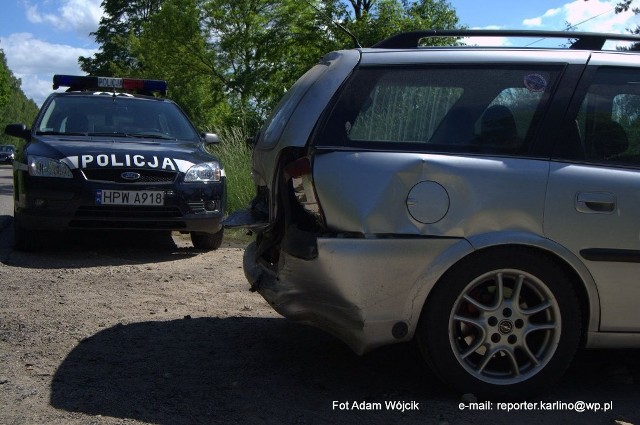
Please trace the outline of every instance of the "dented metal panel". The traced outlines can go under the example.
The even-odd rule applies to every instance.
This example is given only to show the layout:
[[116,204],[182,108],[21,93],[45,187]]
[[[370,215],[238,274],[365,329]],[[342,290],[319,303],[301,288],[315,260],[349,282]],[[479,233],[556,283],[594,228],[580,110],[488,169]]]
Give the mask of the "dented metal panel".
[[[472,251],[467,241],[451,238],[417,239],[368,239],[318,238],[318,257],[310,261],[296,258],[283,252],[278,267],[278,275],[251,266],[255,273],[248,279],[254,282],[259,279],[258,291],[279,313],[288,318],[319,327],[333,334],[345,342],[356,352],[361,354],[379,345],[410,340],[417,325],[422,307],[428,293],[450,262],[457,260]],[[395,338],[392,333],[393,326],[399,322],[405,323],[409,330],[405,338]],[[255,258],[245,258],[245,264],[255,264]],[[254,255],[255,249],[247,249],[248,256]]]
[[[316,190],[329,228],[339,232],[356,232],[368,235],[416,235],[446,237],[468,237],[476,234],[494,231],[516,230],[542,234],[542,221],[546,184],[549,167],[548,162],[528,159],[383,152],[350,152],[339,151],[317,155],[314,162],[314,178]],[[437,202],[442,204],[431,208],[443,212],[443,218],[431,223],[420,222],[412,216],[407,204],[410,192],[414,202]],[[449,197],[439,196],[425,200],[415,199],[415,195],[428,194],[429,191],[411,193],[412,189],[421,182],[434,182],[443,188]]]

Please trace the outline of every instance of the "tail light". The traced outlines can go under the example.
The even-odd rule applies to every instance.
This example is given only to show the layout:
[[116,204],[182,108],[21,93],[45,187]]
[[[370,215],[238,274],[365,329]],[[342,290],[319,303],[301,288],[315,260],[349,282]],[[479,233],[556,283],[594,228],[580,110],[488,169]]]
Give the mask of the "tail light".
[[315,218],[319,223],[323,222],[322,212],[317,198],[313,184],[311,159],[308,157],[302,157],[288,164],[284,169],[285,178],[287,181],[291,180],[294,195],[297,201],[305,211]]

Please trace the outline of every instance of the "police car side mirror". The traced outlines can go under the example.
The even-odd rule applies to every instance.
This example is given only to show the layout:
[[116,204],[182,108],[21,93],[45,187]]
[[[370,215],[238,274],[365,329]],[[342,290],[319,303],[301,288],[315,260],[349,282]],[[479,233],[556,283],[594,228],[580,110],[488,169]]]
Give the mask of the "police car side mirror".
[[26,124],[10,124],[5,126],[5,134],[11,136],[20,138],[28,140],[30,136],[30,134],[25,125]]
[[203,135],[204,143],[207,144],[217,144],[220,142],[219,138],[216,134],[212,133],[204,133]]

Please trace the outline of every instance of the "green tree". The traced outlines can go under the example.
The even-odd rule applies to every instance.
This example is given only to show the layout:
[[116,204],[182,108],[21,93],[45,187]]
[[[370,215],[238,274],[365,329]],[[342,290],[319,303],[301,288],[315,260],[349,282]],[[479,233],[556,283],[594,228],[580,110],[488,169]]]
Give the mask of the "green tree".
[[30,125],[33,121],[38,111],[38,108],[34,101],[26,97],[21,88],[21,81],[13,75],[7,65],[5,55],[2,49],[0,49],[0,127],[2,130],[0,133],[0,144],[12,144],[19,146],[23,141],[4,134],[4,128],[7,124],[14,123],[23,123]]
[[[368,8],[359,10],[354,8],[352,19],[347,26],[357,37],[363,46],[370,46],[399,32],[430,29],[453,29],[460,28],[459,19],[454,9],[444,0],[420,0],[413,2],[406,0],[375,0],[367,3]],[[428,45],[440,45],[449,44],[453,41],[439,38],[434,38],[427,41]]]
[[133,76],[164,79],[170,84],[168,96],[180,104],[187,114],[200,129],[218,125],[217,117],[225,114],[223,88],[213,77],[219,71],[214,68],[202,29],[202,2],[198,0],[165,0],[160,10],[147,22],[142,26],[140,36],[130,38],[131,54],[139,64],[139,69],[132,73]]
[[[307,2],[295,0],[209,0],[205,6],[206,18],[205,29],[213,64],[221,75],[216,76],[224,86],[232,108],[252,120],[261,120],[293,82],[335,44],[326,36],[326,23]],[[317,9],[322,6],[319,1],[315,1]]]
[[104,14],[100,21],[98,30],[92,33],[101,50],[92,57],[80,57],[78,61],[83,71],[91,75],[112,76],[130,75],[139,68],[138,60],[131,53],[131,39],[141,35],[143,23],[147,21],[159,10],[163,0],[103,0],[101,4]]
[[2,108],[6,105],[9,100],[11,91],[11,74],[6,64],[6,59],[4,53],[2,49],[0,49],[0,108]]
[[365,15],[369,13],[375,2],[375,0],[349,0],[349,3],[352,5],[354,17],[356,21],[360,20]]
[[458,26],[458,18],[447,2],[442,0],[260,0],[103,0],[105,15],[94,35],[102,50],[92,58],[80,58],[82,69],[92,75],[128,75],[169,80],[169,96],[181,105],[199,127],[240,126],[253,132],[294,81],[329,51],[353,47],[353,40],[339,28],[338,22],[358,36],[364,45],[371,45],[397,32],[418,29],[449,29]]
[[326,23],[308,3],[290,0],[165,0],[160,9],[142,28],[141,35],[130,42],[132,55],[139,65],[138,74],[167,79],[170,84],[170,96],[180,104],[197,124],[210,126],[237,125],[255,131],[268,112],[295,80],[325,53],[339,45],[326,34]]

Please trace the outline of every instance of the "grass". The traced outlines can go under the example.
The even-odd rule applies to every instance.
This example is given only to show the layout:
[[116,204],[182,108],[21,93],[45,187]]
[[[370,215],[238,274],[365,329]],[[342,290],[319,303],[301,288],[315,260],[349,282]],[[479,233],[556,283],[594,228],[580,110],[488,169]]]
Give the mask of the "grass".
[[252,152],[246,142],[248,136],[245,130],[239,127],[234,127],[221,130],[218,134],[221,143],[212,146],[211,150],[220,160],[225,170],[227,185],[227,212],[230,213],[236,210],[246,208],[250,201],[255,195],[255,186],[251,177],[251,158]]

